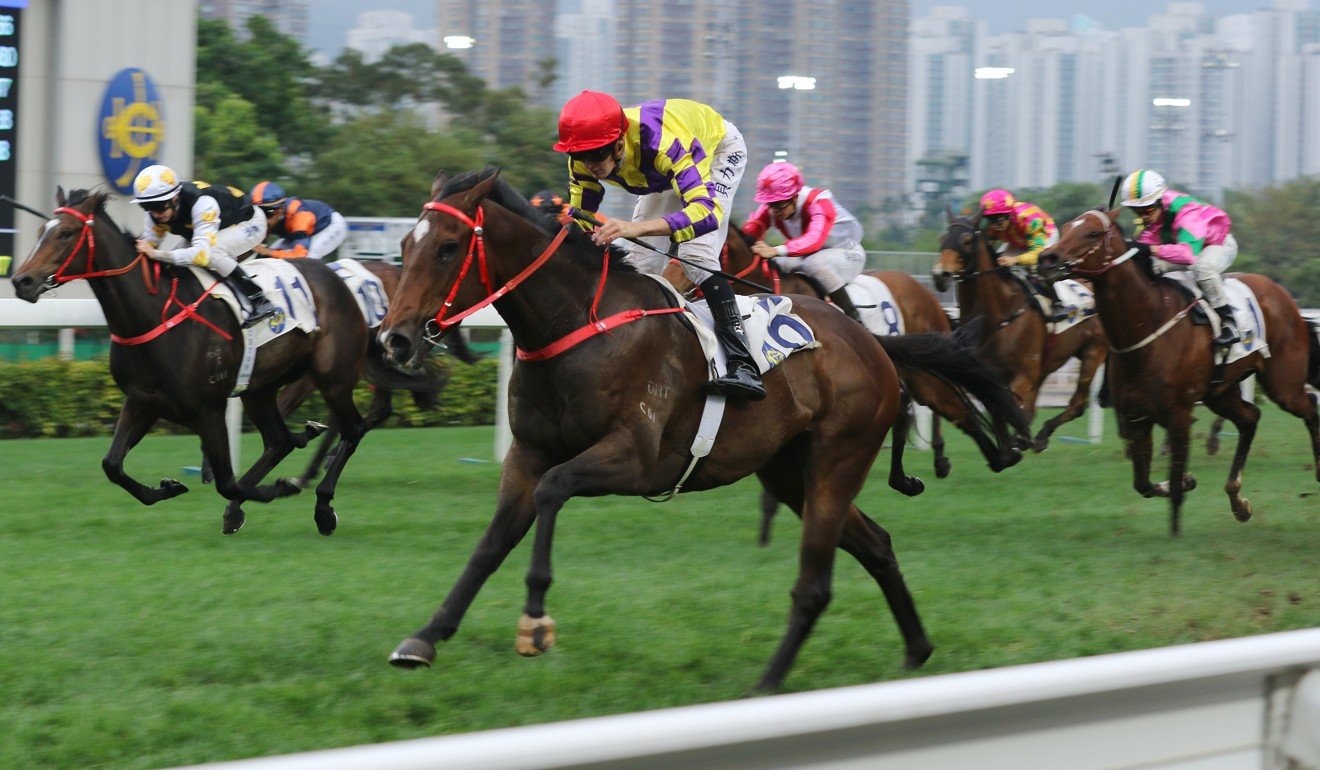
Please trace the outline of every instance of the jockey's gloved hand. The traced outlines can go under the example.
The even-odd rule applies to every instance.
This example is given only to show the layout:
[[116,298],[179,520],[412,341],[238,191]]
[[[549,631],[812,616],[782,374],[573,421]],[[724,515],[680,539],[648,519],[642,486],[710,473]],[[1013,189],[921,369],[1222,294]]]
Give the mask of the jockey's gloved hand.
[[1126,245],[1131,249],[1135,249],[1137,255],[1149,258],[1151,257],[1152,253],[1151,247],[1147,244],[1134,239],[1125,239]]

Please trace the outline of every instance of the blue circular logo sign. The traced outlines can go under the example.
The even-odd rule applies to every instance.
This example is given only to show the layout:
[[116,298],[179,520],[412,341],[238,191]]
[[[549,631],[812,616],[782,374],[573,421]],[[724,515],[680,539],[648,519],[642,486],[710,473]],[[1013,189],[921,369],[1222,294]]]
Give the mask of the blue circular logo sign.
[[117,73],[107,86],[101,106],[97,135],[100,159],[105,177],[120,193],[131,194],[133,181],[141,169],[158,162],[164,136],[163,107],[159,91],[151,78],[139,68],[128,68]]

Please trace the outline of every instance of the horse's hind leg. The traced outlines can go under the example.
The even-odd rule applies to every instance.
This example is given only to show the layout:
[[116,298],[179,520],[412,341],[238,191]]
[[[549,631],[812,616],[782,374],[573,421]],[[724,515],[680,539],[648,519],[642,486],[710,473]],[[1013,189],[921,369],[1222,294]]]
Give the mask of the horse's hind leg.
[[497,510],[459,577],[427,625],[399,644],[389,658],[391,665],[409,669],[431,665],[436,657],[435,643],[452,637],[479,590],[526,534],[536,516],[533,494],[543,466],[539,459],[515,441],[504,463],[501,477]]
[[110,480],[127,491],[140,502],[147,505],[175,497],[189,490],[186,486],[174,479],[162,479],[158,487],[153,488],[140,483],[124,472],[123,463],[128,452],[139,443],[157,419],[156,414],[140,403],[128,398],[123,405],[115,429],[111,446],[102,462],[103,471]]
[[779,500],[767,489],[763,488],[759,500],[761,515],[758,545],[764,547],[769,544],[771,537],[771,530],[772,522],[779,505]]
[[1167,484],[1170,507],[1170,533],[1174,536],[1180,535],[1180,514],[1186,492],[1195,487],[1195,482],[1186,472],[1190,453],[1190,440],[1192,417],[1190,410],[1171,414],[1167,430],[1167,439],[1170,449],[1170,472]]
[[1252,516],[1252,507],[1248,499],[1241,495],[1243,470],[1256,432],[1261,409],[1242,398],[1239,389],[1234,385],[1221,392],[1205,398],[1204,402],[1210,409],[1233,423],[1239,435],[1225,488],[1235,518],[1239,521],[1246,521]]
[[933,453],[934,470],[937,478],[947,478],[951,470],[951,463],[945,452],[945,442],[942,435],[941,420],[940,416],[932,410],[931,419],[931,429],[930,446]]
[[331,504],[342,470],[355,451],[366,431],[366,423],[358,411],[352,399],[351,383],[347,388],[341,387],[324,392],[327,404],[331,408],[333,420],[340,434],[339,442],[334,448],[324,477],[318,485],[314,519],[321,535],[331,535],[337,527],[337,516]]
[[903,637],[906,649],[904,666],[908,668],[920,667],[931,655],[933,648],[927,637],[915,607],[914,601],[900,571],[889,533],[853,505],[840,542],[841,548],[855,558],[877,582],[885,596]]
[[891,445],[891,462],[888,480],[889,486],[907,496],[915,496],[924,491],[924,484],[919,478],[907,475],[904,468],[903,461],[908,435],[911,425],[911,399],[905,394],[890,434]]

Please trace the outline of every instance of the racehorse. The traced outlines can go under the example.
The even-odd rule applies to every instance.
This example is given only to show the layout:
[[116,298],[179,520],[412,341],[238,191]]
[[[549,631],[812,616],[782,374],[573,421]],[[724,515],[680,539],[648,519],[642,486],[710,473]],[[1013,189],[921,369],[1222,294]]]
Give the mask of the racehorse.
[[[929,441],[933,456],[935,473],[938,478],[947,478],[951,469],[941,428],[941,416],[954,424],[975,440],[993,471],[997,472],[1013,464],[1021,455],[1002,456],[991,442],[986,441],[973,415],[969,414],[958,394],[937,378],[920,371],[909,371],[899,368],[906,398],[930,408],[932,415]],[[796,294],[826,299],[823,289],[800,273],[782,271],[772,262],[764,259],[751,250],[751,240],[734,227],[721,256],[722,267],[734,277],[759,283],[781,294]],[[952,334],[952,325],[936,295],[905,272],[892,270],[863,273],[884,283],[892,294],[906,332]],[[761,499],[762,514],[759,538],[759,545],[769,544],[772,521],[779,503],[770,493],[763,492]],[[893,451],[901,453],[906,440],[907,421],[903,421],[894,428]],[[732,285],[736,293],[751,294],[760,290],[751,284],[734,281]]]
[[[674,317],[676,299],[657,281],[630,268],[620,250],[598,248],[571,225],[559,230],[500,179],[495,169],[454,178],[439,177],[410,237],[404,239],[404,276],[379,336],[397,363],[413,357],[426,329],[454,322],[493,302],[520,350],[508,388],[513,442],[504,461],[495,515],[459,578],[429,623],[394,649],[389,662],[405,669],[431,665],[436,656],[435,642],[451,638],[479,589],[535,523],[537,527],[517,648],[526,656],[541,653],[554,643],[554,623],[544,609],[551,578],[551,545],[557,514],[571,496],[658,495],[675,489],[693,459],[688,450],[697,429],[709,367],[691,330]],[[765,486],[798,513],[804,525],[788,630],[756,689],[777,689],[815,622],[830,600],[834,550],[841,547],[859,561],[883,589],[904,641],[906,666],[920,666],[933,651],[896,561],[889,534],[853,504],[889,429],[900,414],[900,388],[894,361],[935,371],[979,399],[985,408],[1023,419],[1012,398],[988,368],[948,338],[931,335],[878,339],[829,305],[809,298],[795,298],[793,310],[824,344],[789,356],[764,375],[769,397],[759,402],[729,401],[718,441],[686,479],[685,490],[709,490],[756,472]],[[1000,429],[999,444],[1010,442],[1009,431]]]
[[[1236,361],[1220,365],[1208,326],[1194,325],[1188,298],[1173,281],[1155,278],[1150,259],[1128,250],[1119,220],[1121,209],[1088,211],[1062,228],[1060,242],[1040,256],[1039,268],[1047,279],[1076,275],[1092,279],[1100,320],[1115,349],[1110,361],[1110,394],[1133,465],[1134,489],[1145,497],[1167,496],[1171,504],[1171,533],[1178,535],[1184,493],[1195,487],[1195,480],[1187,471],[1193,407],[1198,400],[1237,426],[1238,440],[1225,488],[1234,515],[1240,522],[1251,518],[1252,504],[1241,495],[1242,473],[1260,415],[1259,408],[1242,398],[1238,383],[1253,372],[1267,396],[1287,412],[1304,420],[1311,440],[1316,478],[1320,481],[1320,424],[1316,396],[1306,392],[1305,383],[1320,364],[1320,347],[1287,289],[1259,274],[1231,274],[1254,292],[1262,312],[1269,358],[1260,349]],[[1170,443],[1170,479],[1166,482],[1150,483],[1153,425],[1164,426]]]
[[368,334],[363,318],[343,281],[318,260],[294,261],[318,310],[319,330],[311,334],[293,330],[263,345],[257,352],[249,386],[241,396],[245,410],[263,438],[264,452],[242,478],[236,480],[230,457],[225,415],[228,397],[235,387],[244,345],[238,318],[221,302],[204,302],[210,291],[189,270],[149,260],[136,252],[133,236],[118,227],[104,209],[107,193],[74,190],[67,199],[59,189],[55,217],[46,224],[32,252],[11,279],[17,296],[31,303],[59,284],[86,278],[103,310],[114,343],[110,356],[111,373],[125,396],[110,448],[102,463],[105,474],[143,504],[151,505],[189,491],[179,480],[163,479],[157,487],[146,486],[124,473],[124,458],[159,418],[167,419],[196,432],[215,475],[217,489],[228,501],[221,532],[236,533],[246,520],[240,504],[246,500],[265,502],[301,491],[287,481],[256,486],[292,449],[304,446],[322,430],[314,426],[295,436],[286,426],[275,403],[279,388],[304,376],[310,377],[322,394],[341,433],[335,457],[317,489],[315,520],[319,533],[329,536],[338,524],[331,502],[340,473],[363,435],[365,424],[353,401],[353,390],[362,370]]
[[981,355],[999,366],[1030,420],[1034,418],[1038,393],[1046,377],[1074,357],[1080,361],[1079,379],[1064,411],[1044,423],[1029,445],[1037,452],[1045,450],[1055,429],[1083,414],[1088,404],[1090,384],[1108,352],[1108,341],[1099,322],[1090,317],[1056,335],[1050,332],[1044,315],[1037,311],[1036,301],[1009,268],[998,265],[976,223],[949,213],[947,228],[940,241],[940,255],[931,272],[940,292],[956,281],[960,324],[982,318],[986,334]]

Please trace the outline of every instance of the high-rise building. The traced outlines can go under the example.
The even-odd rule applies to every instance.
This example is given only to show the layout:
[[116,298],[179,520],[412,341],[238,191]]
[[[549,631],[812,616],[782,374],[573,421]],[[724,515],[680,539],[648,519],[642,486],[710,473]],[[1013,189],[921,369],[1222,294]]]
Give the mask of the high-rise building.
[[420,43],[435,47],[439,42],[434,30],[417,28],[412,15],[404,12],[384,10],[360,13],[357,17],[357,25],[347,31],[345,39],[346,47],[359,51],[367,62],[378,61],[391,47]]
[[547,78],[556,75],[555,2],[544,0],[439,0],[438,25],[442,51],[453,54],[464,61],[471,73],[483,79],[490,88],[520,87],[536,102],[549,106],[552,96]]
[[308,37],[308,20],[306,0],[201,0],[198,4],[199,14],[202,18],[225,20],[233,28],[241,33],[246,27],[247,18],[258,15],[264,16],[271,20],[278,31],[306,44]]

